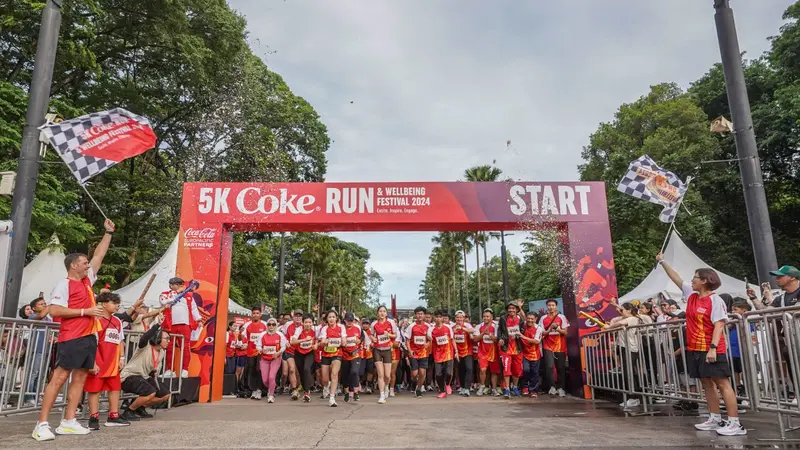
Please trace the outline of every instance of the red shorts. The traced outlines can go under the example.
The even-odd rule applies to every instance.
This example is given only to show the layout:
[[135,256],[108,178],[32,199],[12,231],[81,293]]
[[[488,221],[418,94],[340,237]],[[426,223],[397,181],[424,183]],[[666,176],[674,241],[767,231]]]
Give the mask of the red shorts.
[[401,352],[400,348],[396,347],[393,347],[392,350],[392,362],[400,360],[402,355],[401,356]]
[[103,378],[89,374],[86,379],[84,386],[84,391],[88,393],[98,393],[106,391],[121,391],[121,381],[119,375],[112,377],[105,377]]
[[522,376],[523,371],[522,358],[523,360],[522,354],[518,354],[514,355],[502,354],[501,359],[503,367],[503,376],[509,376],[513,377],[518,378]]
[[485,359],[479,359],[479,368],[482,370],[488,368],[491,373],[499,374],[501,372],[500,368],[500,364],[498,360],[493,361],[489,361]]
[[319,367],[322,361],[322,349],[321,349],[314,351],[315,355],[315,361]]

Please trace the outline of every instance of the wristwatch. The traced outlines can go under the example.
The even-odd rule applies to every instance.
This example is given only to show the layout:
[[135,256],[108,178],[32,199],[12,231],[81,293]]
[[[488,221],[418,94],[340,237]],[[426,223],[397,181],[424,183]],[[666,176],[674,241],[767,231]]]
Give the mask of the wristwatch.
[[717,349],[717,345],[716,344],[712,344],[708,347],[710,347],[710,349]]

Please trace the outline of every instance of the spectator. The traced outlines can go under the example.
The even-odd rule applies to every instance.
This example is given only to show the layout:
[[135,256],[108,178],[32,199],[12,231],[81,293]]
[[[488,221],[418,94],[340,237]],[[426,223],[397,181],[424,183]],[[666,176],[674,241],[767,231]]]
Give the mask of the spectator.
[[160,371],[164,361],[164,356],[169,343],[170,337],[169,333],[161,329],[159,325],[155,325],[142,335],[136,351],[120,373],[122,392],[135,394],[138,396],[122,413],[125,418],[130,421],[136,421],[140,418],[153,418],[151,414],[146,411],[146,407],[150,407],[169,401],[170,392],[166,387],[159,385],[154,376]]
[[[25,396],[25,402],[24,406],[29,407],[36,406],[35,396],[38,392],[40,380],[44,371],[42,370],[49,365],[44,362],[45,349],[50,343],[48,337],[52,331],[50,327],[32,327],[29,343],[33,354],[30,361],[28,384]],[[27,318],[31,320],[39,320],[45,322],[52,322],[52,320],[48,315],[48,307],[44,298],[41,296],[30,302],[31,313]]]

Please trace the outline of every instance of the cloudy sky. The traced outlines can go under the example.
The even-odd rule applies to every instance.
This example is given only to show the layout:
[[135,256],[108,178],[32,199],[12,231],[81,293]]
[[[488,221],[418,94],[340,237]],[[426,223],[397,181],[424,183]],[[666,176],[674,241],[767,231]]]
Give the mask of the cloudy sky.
[[[333,142],[328,157],[327,181],[444,181],[461,179],[465,168],[494,161],[508,177],[529,181],[576,181],[581,149],[601,121],[610,121],[619,105],[645,94],[651,84],[674,81],[685,87],[720,60],[714,25],[712,0],[643,1],[639,0],[560,0],[556,2],[513,0],[399,0],[389,1],[349,0],[229,0],[230,5],[246,17],[253,49],[275,71],[282,75],[294,93],[307,99],[320,114]],[[373,265],[384,277],[383,295],[396,294],[400,306],[414,306],[431,247],[431,233],[347,233],[339,237],[354,240],[371,251]],[[793,0],[734,0],[741,49],[754,58],[769,48],[767,38],[778,33],[782,13]],[[524,235],[509,237],[508,247],[517,252]],[[491,244],[488,252],[499,255],[499,243]]]

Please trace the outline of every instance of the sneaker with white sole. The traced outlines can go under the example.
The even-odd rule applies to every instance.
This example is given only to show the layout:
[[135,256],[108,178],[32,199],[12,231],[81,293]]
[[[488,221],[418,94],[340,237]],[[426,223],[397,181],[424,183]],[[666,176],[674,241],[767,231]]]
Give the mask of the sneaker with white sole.
[[274,403],[274,396],[270,395],[269,397],[268,395],[267,403]]
[[38,441],[47,441],[54,440],[55,436],[52,431],[48,423],[49,422],[39,422],[35,427],[32,433],[32,438]]
[[641,403],[639,399],[636,399],[632,398],[627,400],[627,401],[620,404],[623,408],[629,408],[636,407],[640,406]]
[[391,388],[389,391],[389,397],[395,397],[395,392],[394,388]]
[[380,395],[377,403],[380,404],[385,404],[386,402],[386,398],[384,393],[381,393]]
[[558,389],[557,391],[557,395],[560,397],[565,397],[566,395],[564,389]]
[[81,425],[75,418],[68,420],[62,420],[59,427],[55,431],[56,434],[61,435],[83,435],[90,434],[91,430]]
[[553,396],[557,395],[557,391],[555,387],[553,386],[552,386],[549,391],[549,395]]
[[727,425],[725,421],[721,420],[716,420],[709,417],[705,422],[695,425],[695,429],[702,431],[712,431],[717,430],[723,428]]
[[724,427],[716,429],[717,434],[724,436],[741,436],[747,434],[747,430],[738,422],[734,424],[730,421],[727,421]]
[[189,376],[188,370],[182,370],[181,373],[181,378],[188,378]]
[[335,399],[335,396],[330,396],[329,399],[329,407],[337,407],[338,405]]
[[173,378],[176,376],[175,372],[171,371],[172,370],[168,370],[164,372],[163,377],[164,378]]

